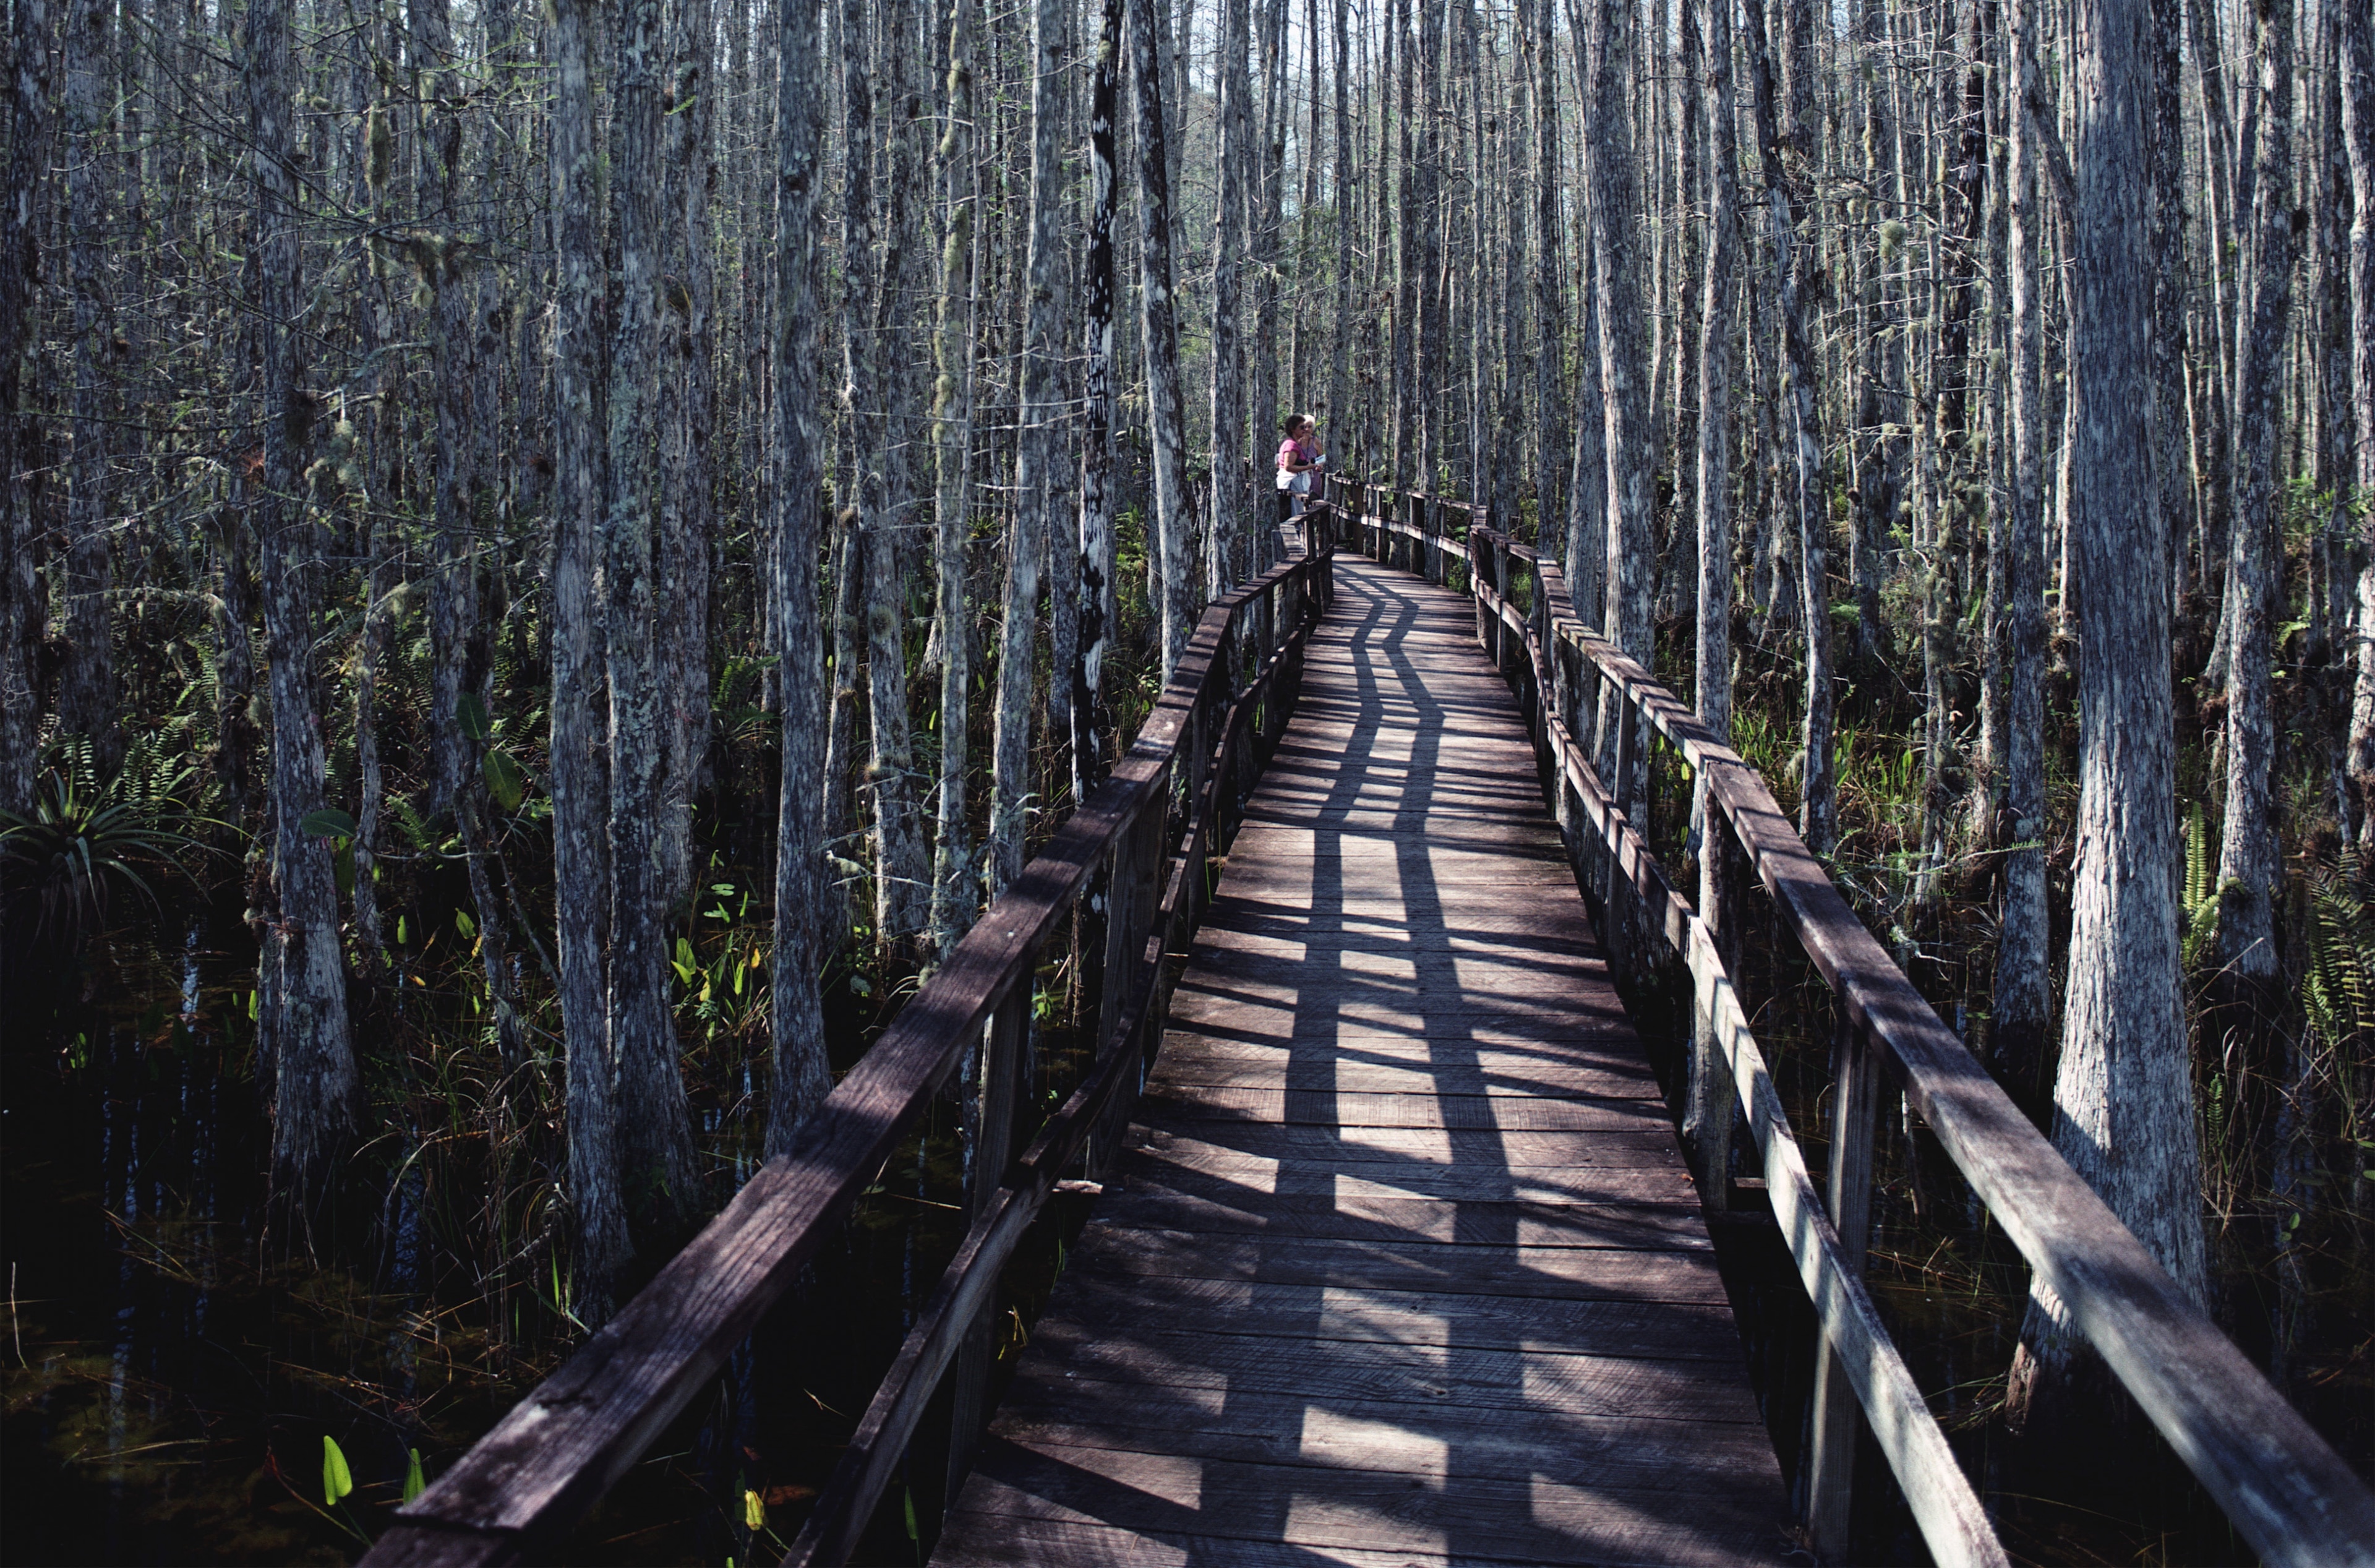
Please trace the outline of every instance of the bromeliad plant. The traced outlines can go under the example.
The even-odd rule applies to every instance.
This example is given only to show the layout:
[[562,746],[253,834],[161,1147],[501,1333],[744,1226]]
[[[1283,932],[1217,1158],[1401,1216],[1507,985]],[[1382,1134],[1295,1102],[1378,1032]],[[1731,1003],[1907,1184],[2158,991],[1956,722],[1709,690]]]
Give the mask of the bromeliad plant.
[[159,903],[148,876],[168,871],[192,875],[184,856],[205,853],[205,845],[182,829],[207,826],[192,813],[179,794],[195,773],[190,766],[170,773],[138,744],[105,783],[99,780],[89,740],[77,737],[58,743],[28,816],[0,810],[0,892],[11,902],[30,902],[35,910],[34,938],[62,941],[77,952],[106,927],[116,895],[129,892],[156,909]]

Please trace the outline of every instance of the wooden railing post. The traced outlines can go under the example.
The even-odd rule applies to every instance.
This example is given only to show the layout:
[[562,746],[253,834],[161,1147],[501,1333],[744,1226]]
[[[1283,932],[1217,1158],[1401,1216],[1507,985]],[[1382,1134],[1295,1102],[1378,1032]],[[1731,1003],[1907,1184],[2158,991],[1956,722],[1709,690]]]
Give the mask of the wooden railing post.
[[[1833,1137],[1828,1162],[1827,1204],[1839,1242],[1843,1267],[1854,1279],[1862,1277],[1869,1240],[1874,1114],[1880,1084],[1879,1065],[1867,1035],[1852,1021],[1849,997],[1853,976],[1842,969],[1837,980],[1838,1019],[1834,1042]],[[1853,1461],[1861,1413],[1846,1366],[1835,1350],[1826,1343],[1818,1359],[1810,1418],[1810,1440],[1804,1475],[1806,1521],[1814,1549],[1826,1561],[1843,1562],[1848,1550]]]
[[[1637,833],[1646,824],[1634,818],[1626,784],[1634,772],[1639,727],[1630,697],[1612,682],[1604,683],[1601,709],[1613,729],[1611,769],[1606,781],[1613,810],[1626,817]],[[1611,974],[1630,978],[1635,974],[1634,929],[1636,923],[1632,885],[1613,846],[1605,855],[1604,890],[1605,925],[1603,932]]]
[[[1013,1156],[1013,1137],[1034,1007],[1033,967],[1026,965],[1013,988],[986,1025],[973,1108],[973,1158],[965,1177],[968,1218],[979,1217],[998,1191]],[[951,1413],[945,1496],[955,1497],[968,1471],[987,1415],[989,1377],[996,1362],[995,1334],[997,1305],[993,1296],[969,1327],[951,1373]]]
[[[1730,1155],[1739,1092],[1710,1019],[1703,1009],[1696,1009],[1684,1131],[1694,1158],[1703,1205],[1712,1210],[1728,1210],[1731,1201]],[[1729,820],[1712,796],[1704,770],[1696,781],[1700,838],[1699,917],[1708,929],[1719,958],[1737,990],[1742,988],[1740,929],[1746,859]]]

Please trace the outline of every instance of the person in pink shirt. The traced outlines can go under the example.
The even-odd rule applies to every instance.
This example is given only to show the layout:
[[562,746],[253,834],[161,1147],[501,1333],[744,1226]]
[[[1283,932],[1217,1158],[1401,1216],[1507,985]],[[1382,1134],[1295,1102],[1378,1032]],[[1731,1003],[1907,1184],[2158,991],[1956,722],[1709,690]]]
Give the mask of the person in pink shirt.
[[1276,454],[1277,487],[1286,503],[1284,516],[1300,517],[1306,501],[1317,481],[1318,470],[1325,465],[1325,455],[1317,451],[1315,421],[1306,414],[1291,414],[1282,418],[1281,428],[1284,437]]

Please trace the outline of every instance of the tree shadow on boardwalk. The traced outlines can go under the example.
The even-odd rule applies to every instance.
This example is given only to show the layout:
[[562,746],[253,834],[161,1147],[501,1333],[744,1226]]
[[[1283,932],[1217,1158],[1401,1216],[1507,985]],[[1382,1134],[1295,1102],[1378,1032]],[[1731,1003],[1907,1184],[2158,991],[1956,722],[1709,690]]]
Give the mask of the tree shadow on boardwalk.
[[1657,1087],[1613,990],[1537,786],[1532,755],[1512,703],[1481,656],[1460,600],[1354,562],[1339,562],[1339,607],[1314,641],[1295,721],[1252,802],[1172,1008],[1170,1033],[1124,1158],[1033,1341],[936,1559],[944,1562],[1284,1563],[1733,1562],[1779,1557],[1782,1485],[1743,1369],[1739,1339]]

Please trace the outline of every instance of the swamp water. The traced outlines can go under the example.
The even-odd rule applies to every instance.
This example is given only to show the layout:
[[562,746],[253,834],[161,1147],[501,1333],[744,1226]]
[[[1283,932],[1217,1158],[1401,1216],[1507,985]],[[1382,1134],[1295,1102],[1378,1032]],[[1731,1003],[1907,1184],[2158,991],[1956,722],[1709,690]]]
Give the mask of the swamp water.
[[[382,1126],[356,1161],[371,1169],[379,1211],[349,1226],[365,1239],[293,1260],[267,1232],[264,1181],[269,1134],[247,1066],[254,951],[241,931],[194,926],[171,950],[96,947],[79,967],[23,980],[55,1001],[0,1014],[0,1262],[11,1297],[0,1375],[0,1563],[344,1563],[361,1554],[401,1501],[414,1468],[432,1480],[575,1344],[566,1258],[526,1228],[501,1258],[465,1240],[495,1207],[470,1179],[488,1164],[453,1150],[485,1134],[439,1106],[443,1085],[412,1063],[419,1088],[373,1101],[415,1125]],[[840,1239],[568,1544],[561,1559],[574,1563],[749,1563],[780,1557],[960,1234],[956,1107],[943,1097],[923,1134],[901,1147]],[[693,1052],[689,1088],[715,1203],[756,1169],[761,1127],[747,1061],[723,1062]],[[918,1563],[941,1506],[944,1441],[928,1417],[907,1475],[892,1485],[860,1562]],[[1062,1241],[1085,1216],[1069,1199],[1009,1273],[1007,1342],[1017,1345],[1059,1269]],[[1063,1032],[1049,1028],[1040,1044],[1041,1082],[1052,1085],[1078,1069]],[[336,1444],[353,1490],[333,1504],[325,1493],[325,1438]],[[549,1189],[551,1168],[513,1162]],[[540,1198],[512,1203],[533,1220]]]

